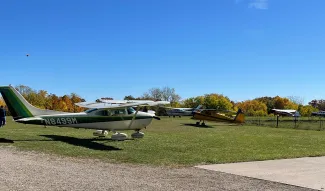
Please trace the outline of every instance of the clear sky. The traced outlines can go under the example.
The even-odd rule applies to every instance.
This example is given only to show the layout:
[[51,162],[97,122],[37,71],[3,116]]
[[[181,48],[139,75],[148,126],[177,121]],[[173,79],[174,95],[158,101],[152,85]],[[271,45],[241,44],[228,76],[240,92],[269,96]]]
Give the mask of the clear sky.
[[1,85],[16,85],[23,84],[37,90],[43,89],[61,96],[73,92],[77,93],[88,101],[93,101],[100,97],[109,96],[120,100],[126,95],[139,96],[150,88],[168,86],[176,89],[177,93],[183,98],[201,95],[208,93],[222,93],[236,102],[261,96],[302,96],[306,103],[312,99],[325,98],[324,74],[325,70],[325,0],[169,0],[27,0],[3,0],[0,7],[0,41]]

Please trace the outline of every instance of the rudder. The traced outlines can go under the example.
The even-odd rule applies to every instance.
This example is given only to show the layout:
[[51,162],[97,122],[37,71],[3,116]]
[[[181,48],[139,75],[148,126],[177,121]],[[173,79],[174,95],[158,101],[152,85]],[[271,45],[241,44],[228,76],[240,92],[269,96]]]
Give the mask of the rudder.
[[23,103],[12,90],[11,87],[12,86],[2,86],[4,87],[0,87],[0,92],[11,114],[15,120],[18,119],[28,117],[33,117],[32,113],[31,112]]
[[45,110],[37,108],[30,104],[14,87],[10,86],[0,86],[0,92],[9,110],[12,115],[14,120],[20,119],[22,118],[31,117],[39,115],[60,114],[65,113],[67,112],[62,112],[50,110]]
[[244,123],[245,121],[245,117],[244,112],[240,109],[238,109],[236,116],[234,120],[235,122],[240,123]]

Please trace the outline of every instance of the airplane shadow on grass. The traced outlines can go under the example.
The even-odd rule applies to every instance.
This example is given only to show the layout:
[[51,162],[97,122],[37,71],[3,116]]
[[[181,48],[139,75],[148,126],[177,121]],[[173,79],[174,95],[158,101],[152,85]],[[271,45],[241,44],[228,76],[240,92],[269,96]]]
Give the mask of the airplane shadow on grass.
[[0,143],[14,143],[14,141],[10,139],[2,138],[0,138]]
[[73,137],[57,135],[39,135],[41,136],[49,138],[53,140],[54,141],[59,141],[73,145],[78,146],[79,146],[95,150],[104,150],[108,151],[115,150],[122,150],[122,149],[115,147],[107,145],[100,143],[94,142],[97,141],[113,141],[113,140],[105,138],[106,139],[93,139],[95,138],[89,139],[82,139]]
[[[29,142],[58,141],[67,143],[72,145],[79,146],[95,150],[104,150],[108,151],[117,150],[122,150],[122,149],[115,147],[103,144],[97,142],[117,142],[109,138],[100,138],[82,139],[74,137],[65,136],[57,135],[40,135],[40,136],[48,138],[50,138],[50,140],[46,139],[17,139],[11,140],[13,139],[0,138],[0,144],[3,143],[11,143],[11,144],[15,142]],[[124,141],[130,140],[134,140],[132,139],[128,139]]]
[[199,125],[192,123],[182,123],[183,126],[191,126],[201,128],[215,128],[212,126],[205,125],[203,127],[201,124]]

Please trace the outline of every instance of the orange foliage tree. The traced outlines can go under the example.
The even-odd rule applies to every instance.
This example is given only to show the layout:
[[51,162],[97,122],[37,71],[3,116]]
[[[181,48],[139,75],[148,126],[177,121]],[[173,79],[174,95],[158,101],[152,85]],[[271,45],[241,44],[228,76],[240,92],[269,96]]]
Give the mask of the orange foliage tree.
[[267,107],[265,103],[255,100],[248,100],[241,102],[237,103],[237,107],[242,109],[245,113],[245,115],[250,116],[266,116],[267,114]]

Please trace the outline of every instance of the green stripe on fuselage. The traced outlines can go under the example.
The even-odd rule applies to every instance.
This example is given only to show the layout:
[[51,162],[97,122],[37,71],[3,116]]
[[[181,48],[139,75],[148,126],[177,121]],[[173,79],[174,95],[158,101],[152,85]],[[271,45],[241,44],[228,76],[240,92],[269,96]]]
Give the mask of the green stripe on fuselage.
[[[132,115],[128,116],[80,116],[72,115],[70,116],[52,116],[40,117],[45,120],[43,121],[39,120],[35,120],[22,122],[20,123],[31,124],[39,125],[56,126],[63,126],[67,125],[67,126],[75,124],[97,123],[100,122],[112,122],[117,121],[132,120],[133,116]],[[134,119],[136,120],[143,119],[149,119],[153,117],[149,116],[138,116]]]
[[27,108],[16,95],[9,87],[0,87],[0,91],[7,105],[9,110],[12,114],[15,119],[23,118],[28,117],[33,117],[32,113],[27,109]]

